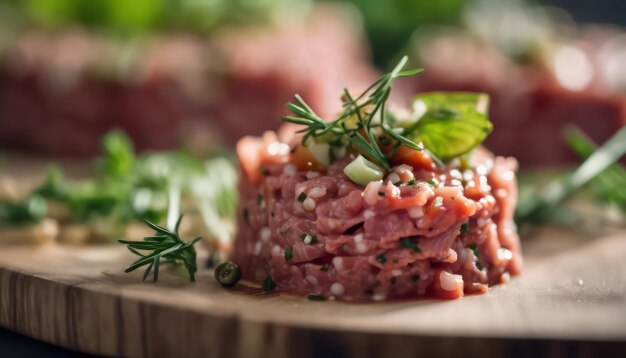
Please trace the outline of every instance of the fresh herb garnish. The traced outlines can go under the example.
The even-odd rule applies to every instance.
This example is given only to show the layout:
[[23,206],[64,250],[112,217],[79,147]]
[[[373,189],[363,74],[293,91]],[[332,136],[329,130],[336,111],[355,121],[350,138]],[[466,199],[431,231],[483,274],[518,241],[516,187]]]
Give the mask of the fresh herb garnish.
[[421,116],[419,120],[404,129],[403,135],[423,144],[433,154],[440,159],[445,161],[462,155],[468,152],[484,141],[491,132],[493,127],[487,116],[487,112],[489,101],[488,95],[482,93],[460,92],[453,93],[447,92],[434,92],[416,95],[415,101],[421,102],[421,106],[426,108],[426,112]]
[[380,263],[382,264],[386,263],[387,260],[386,255],[385,253],[382,253],[376,257],[375,260]]
[[407,186],[417,185],[416,184],[416,180],[414,179],[412,179],[407,182]]
[[271,276],[267,276],[262,285],[262,289],[265,291],[271,291],[275,289],[276,287],[276,286]]
[[[196,261],[196,252],[194,245],[202,238],[198,237],[188,243],[182,240],[179,235],[179,229],[183,216],[181,215],[176,223],[175,228],[173,232],[165,228],[147,221],[144,222],[155,231],[155,235],[147,237],[142,241],[136,241],[118,240],[119,243],[127,245],[128,250],[141,257],[125,270],[126,274],[144,266],[148,266],[143,275],[143,282],[153,272],[152,282],[158,281],[159,268],[162,263],[174,264],[175,263],[182,263],[187,271],[191,282],[195,282],[195,274],[197,270]],[[153,251],[149,254],[143,254],[139,251]]]
[[324,296],[315,294],[309,294],[305,297],[309,300],[312,301],[324,301],[328,299]]
[[398,121],[395,114],[387,111],[386,105],[394,79],[415,75],[423,71],[419,69],[402,71],[408,59],[405,55],[391,72],[384,75],[357,97],[353,97],[348,90],[344,88],[343,101],[344,110],[335,120],[328,122],[317,115],[304,101],[299,95],[295,95],[295,101],[286,105],[293,115],[282,117],[283,121],[306,126],[298,133],[304,133],[302,144],[306,146],[308,140],[312,138],[316,141],[339,144],[362,154],[389,172],[391,166],[388,160],[401,145],[417,151],[428,150],[435,161],[441,165],[440,159],[447,160],[460,156],[470,151],[482,142],[492,130],[492,126],[487,116],[488,95],[479,93],[445,93],[441,92],[421,94],[416,97],[413,108],[420,108],[407,123]]
[[476,243],[471,243],[466,247],[473,251],[474,255],[477,257],[479,257],[479,253],[478,248]]
[[404,248],[410,249],[417,253],[418,253],[422,252],[417,243],[417,239],[411,238],[403,238],[402,240],[401,238],[401,243]]
[[412,277],[411,275],[411,280],[414,282],[418,281],[420,278],[420,276],[418,275],[413,275]]
[[391,167],[387,158],[382,151],[376,138],[375,130],[382,132],[387,139],[391,138],[399,145],[404,145],[415,150],[423,150],[420,146],[396,131],[385,121],[386,113],[385,106],[391,92],[393,81],[398,78],[412,76],[422,72],[422,69],[402,71],[409,57],[404,56],[391,72],[384,75],[361,94],[355,98],[344,88],[343,104],[344,110],[334,121],[328,122],[317,115],[304,101],[299,95],[295,95],[295,103],[288,103],[287,107],[294,115],[282,117],[283,121],[307,126],[298,133],[304,133],[302,142],[305,146],[309,138],[326,138],[328,142],[343,143],[361,151],[388,171]]
[[479,260],[476,260],[475,264],[476,268],[480,271],[482,271],[484,267],[483,266]]
[[290,247],[286,249],[284,253],[285,261],[288,262],[293,258],[293,251],[292,247]]
[[297,199],[300,202],[304,202],[307,198],[307,196],[304,192],[300,194]]
[[329,268],[329,266],[327,265],[323,265],[320,267],[320,271],[324,272],[328,272]]
[[460,226],[460,234],[464,234],[468,232],[469,227],[467,223],[465,223]]

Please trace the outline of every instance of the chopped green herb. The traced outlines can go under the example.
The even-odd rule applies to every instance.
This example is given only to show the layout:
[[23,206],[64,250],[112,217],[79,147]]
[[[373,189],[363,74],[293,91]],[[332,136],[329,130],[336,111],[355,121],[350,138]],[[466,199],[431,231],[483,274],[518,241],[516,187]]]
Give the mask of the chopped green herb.
[[464,234],[468,232],[468,225],[469,224],[465,223],[461,225],[460,230],[460,234]]
[[297,199],[300,202],[304,202],[307,198],[307,196],[304,192],[300,194]]
[[385,253],[382,253],[376,257],[376,261],[382,264],[386,263],[387,258],[386,257]]
[[475,263],[476,266],[478,270],[482,271],[483,269],[483,265],[477,260]]
[[343,246],[342,244],[342,249],[344,252],[348,252],[349,250],[349,246],[348,244],[344,244]]
[[323,265],[320,267],[320,271],[324,272],[328,272],[329,268],[329,266],[327,265]]
[[307,299],[311,301],[324,301],[328,299],[324,296],[315,294],[310,294],[306,296]]
[[290,247],[286,249],[284,255],[286,263],[287,262],[289,262],[293,257],[293,251],[292,247]]
[[470,244],[466,247],[472,250],[476,257],[479,257],[479,251],[477,245],[474,243]]
[[401,243],[404,248],[411,249],[415,252],[418,253],[422,252],[417,243],[417,239],[411,238],[403,238],[401,241]]
[[420,276],[418,275],[413,275],[412,277],[411,275],[411,280],[414,282],[418,281],[420,278]]
[[407,184],[409,186],[416,185],[416,183],[417,183],[415,179],[412,179],[408,181]]
[[437,180],[433,178],[434,179],[432,179],[426,182],[430,185],[434,187],[437,187],[438,186],[438,182]]
[[265,291],[270,291],[274,290],[276,286],[271,276],[267,276],[262,285],[262,289]]
[[245,223],[248,224],[249,224],[249,210],[246,208],[245,207],[242,211],[242,217]]

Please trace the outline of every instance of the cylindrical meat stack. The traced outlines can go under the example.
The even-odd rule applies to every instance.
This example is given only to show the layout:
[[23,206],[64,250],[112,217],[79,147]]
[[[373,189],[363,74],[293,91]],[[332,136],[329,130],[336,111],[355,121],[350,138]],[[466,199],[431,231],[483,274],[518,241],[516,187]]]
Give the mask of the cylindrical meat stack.
[[316,6],[307,17],[293,17],[280,24],[257,25],[240,28],[221,28],[205,36],[187,33],[155,34],[141,39],[121,40],[75,29],[52,32],[29,30],[0,45],[0,148],[70,156],[88,156],[99,152],[100,137],[109,130],[121,129],[128,133],[138,149],[171,149],[192,142],[201,134],[201,142],[231,145],[244,134],[261,134],[264,130],[277,128],[275,118],[285,113],[284,105],[294,92],[301,93],[326,112],[338,109],[333,107],[345,86],[359,87],[369,82],[376,74],[367,61],[367,51],[359,28],[345,8],[329,4]]
[[411,158],[396,157],[392,169],[383,180],[361,185],[353,183],[342,171],[355,155],[333,161],[326,169],[300,153],[300,143],[282,143],[274,133],[267,132],[262,138],[246,137],[239,142],[237,149],[242,168],[237,224],[238,232],[233,251],[233,260],[241,266],[244,278],[256,282],[272,281],[280,290],[301,295],[309,294],[348,301],[372,301],[405,297],[426,296],[451,299],[470,294],[487,292],[489,285],[501,283],[520,272],[522,261],[519,240],[512,218],[516,200],[516,161],[512,158],[495,157],[485,149],[477,148],[469,162],[454,160],[442,167],[437,166],[426,152],[414,152]]

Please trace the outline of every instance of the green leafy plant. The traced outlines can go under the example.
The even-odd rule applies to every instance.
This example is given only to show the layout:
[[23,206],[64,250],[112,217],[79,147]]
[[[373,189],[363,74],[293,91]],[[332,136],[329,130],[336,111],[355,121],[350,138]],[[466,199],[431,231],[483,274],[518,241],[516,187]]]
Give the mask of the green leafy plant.
[[542,224],[552,221],[560,212],[559,207],[573,195],[590,182],[601,186],[601,193],[608,202],[616,200],[622,203],[625,181],[623,175],[623,169],[617,162],[626,152],[626,126],[622,128],[600,147],[591,152],[592,144],[579,132],[571,131],[567,134],[571,145],[580,153],[588,154],[584,162],[572,173],[551,182],[541,190],[526,196],[525,200],[519,200],[516,212],[516,223],[521,224]]

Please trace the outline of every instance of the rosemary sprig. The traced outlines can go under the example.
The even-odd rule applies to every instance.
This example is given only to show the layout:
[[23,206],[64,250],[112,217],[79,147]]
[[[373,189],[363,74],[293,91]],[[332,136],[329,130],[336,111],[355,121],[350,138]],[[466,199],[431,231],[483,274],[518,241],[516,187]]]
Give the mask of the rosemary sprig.
[[[144,238],[144,241],[136,241],[118,240],[119,243],[127,245],[128,250],[134,254],[141,257],[128,267],[124,272],[128,273],[147,265],[147,267],[143,275],[143,281],[145,281],[152,271],[153,275],[152,280],[154,282],[158,281],[159,268],[162,263],[182,263],[187,271],[191,282],[195,282],[195,273],[197,272],[195,243],[202,239],[199,236],[188,243],[182,240],[179,235],[179,229],[183,216],[181,215],[176,223],[175,228],[173,232],[165,228],[145,220],[146,224],[155,231],[155,235]],[[153,251],[149,254],[144,254],[139,251]]]
[[[415,150],[423,150],[421,146],[401,134],[385,123],[386,103],[389,98],[394,80],[398,78],[412,76],[422,72],[422,69],[402,71],[409,57],[404,56],[391,72],[385,74],[358,96],[354,98],[347,89],[344,89],[343,101],[343,110],[335,121],[326,121],[316,114],[304,101],[300,96],[296,94],[294,103],[288,103],[287,107],[294,115],[282,117],[282,121],[306,126],[298,133],[304,133],[302,141],[304,146],[310,137],[330,136],[330,142],[339,143],[347,141],[352,146],[362,151],[385,168],[386,170],[390,170],[388,159],[381,149],[374,130],[378,127],[378,132],[384,134],[385,138],[395,141],[393,148],[403,145]],[[347,119],[357,118],[357,124],[347,123]],[[379,121],[373,120],[380,117]]]

